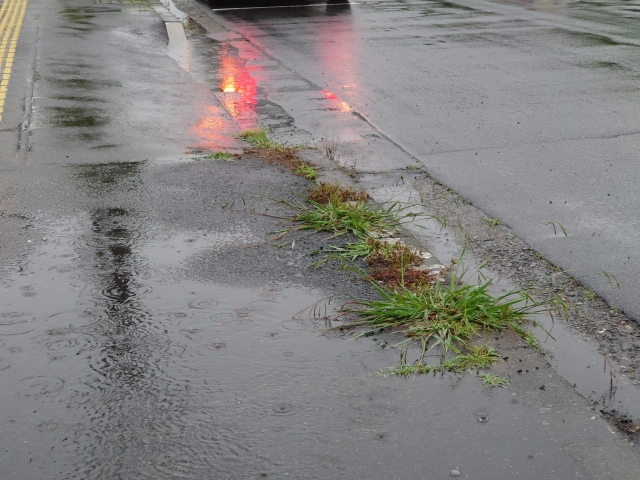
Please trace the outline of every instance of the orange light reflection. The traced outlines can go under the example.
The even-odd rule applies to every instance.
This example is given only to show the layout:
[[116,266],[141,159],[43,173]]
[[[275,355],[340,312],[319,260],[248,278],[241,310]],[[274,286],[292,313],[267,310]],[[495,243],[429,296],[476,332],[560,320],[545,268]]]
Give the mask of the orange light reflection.
[[331,109],[338,110],[344,112],[350,112],[351,110],[350,105],[343,101],[334,93],[327,90],[320,90],[325,96],[326,99],[332,101],[332,105]]
[[[354,30],[352,17],[349,8],[341,13],[328,16],[318,23],[317,40],[316,44],[317,52],[325,72],[327,72],[328,85],[335,89],[341,88],[341,94],[348,97],[355,93],[355,88],[359,85],[354,70],[355,66],[354,57],[356,49],[356,36]],[[329,90],[321,90],[325,97],[331,104],[329,108],[345,113],[353,111],[350,105],[333,92]]]
[[253,128],[257,123],[257,101],[258,90],[256,81],[251,74],[252,71],[261,70],[260,67],[247,68],[244,61],[232,52],[230,45],[222,44],[220,52],[220,64],[218,69],[219,87],[223,94],[221,100],[224,107],[231,115],[241,128]]
[[230,121],[224,110],[217,106],[206,106],[203,113],[203,117],[196,125],[192,127],[192,131],[197,135],[199,141],[195,148],[206,150],[229,150],[238,149],[239,145],[236,136],[238,130],[234,123]]

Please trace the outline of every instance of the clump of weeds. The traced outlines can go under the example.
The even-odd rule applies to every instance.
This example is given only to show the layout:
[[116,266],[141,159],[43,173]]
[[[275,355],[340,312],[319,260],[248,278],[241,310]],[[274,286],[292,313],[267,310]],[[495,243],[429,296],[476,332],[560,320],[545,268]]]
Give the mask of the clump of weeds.
[[[461,282],[467,272],[450,272],[456,263],[444,271],[449,273],[447,280],[420,265],[424,259],[421,252],[391,237],[400,230],[404,222],[413,221],[418,214],[406,212],[399,202],[378,204],[367,203],[365,195],[337,184],[321,184],[309,189],[307,201],[293,203],[282,200],[296,212],[292,220],[298,224],[282,232],[276,239],[300,230],[331,233],[333,238],[347,234],[355,238],[355,242],[328,248],[329,255],[317,265],[333,259],[354,264],[354,268],[370,281],[379,294],[380,299],[351,302],[343,306],[342,315],[348,318],[348,322],[336,328],[340,330],[357,329],[356,337],[388,331],[402,334],[400,366],[390,371],[397,376],[421,373],[450,372],[459,373],[488,368],[500,358],[493,348],[486,346],[478,347],[470,344],[473,340],[489,332],[509,331],[521,337],[532,347],[539,348],[539,344],[531,332],[526,329],[528,324],[539,325],[528,319],[533,315],[554,310],[562,312],[559,296],[539,302],[525,290],[514,290],[496,297],[489,293],[491,279],[474,285]],[[407,364],[406,356],[409,345],[417,341],[421,346],[419,359],[413,364]],[[504,386],[509,382],[483,373],[483,382],[495,386]],[[369,274],[353,263],[360,257],[371,267]],[[427,356],[437,356],[440,363],[435,365],[424,362]]]
[[303,177],[311,181],[315,180],[317,176],[318,172],[314,167],[309,164],[302,163],[295,169],[294,173]]
[[390,243],[387,241],[376,239],[370,239],[367,241],[371,246],[371,250],[365,259],[368,264],[374,266],[396,266],[401,269],[413,265],[419,264],[422,260],[421,252],[411,248],[401,242]]
[[415,268],[424,261],[421,252],[408,246],[401,242],[390,244],[385,241],[373,240],[375,246],[365,259],[371,270],[370,277],[377,282],[392,288],[408,288],[413,289],[435,283],[437,275],[427,270]]
[[379,283],[391,288],[411,288],[411,289],[434,284],[438,278],[438,275],[427,270],[408,268],[403,269],[393,266],[389,267],[376,267],[371,269],[370,277]]
[[298,153],[301,148],[297,147],[287,146],[269,139],[264,129],[256,129],[254,130],[247,130],[240,133],[239,137],[249,143],[252,147],[244,151],[270,164],[279,164],[292,173],[303,177],[309,180],[315,180],[317,175],[317,171],[313,165],[300,159]]
[[509,381],[505,378],[500,376],[495,376],[487,373],[477,376],[485,385],[492,387],[498,387],[505,388],[509,385]]
[[333,260],[338,260],[343,266],[347,263],[352,263],[359,258],[363,258],[370,268],[370,273],[363,276],[368,279],[393,288],[400,287],[413,288],[434,283],[439,276],[427,269],[419,267],[423,260],[422,252],[394,239],[363,238],[356,242],[338,246],[330,246],[328,250],[329,254],[327,258],[316,264],[317,265]]
[[268,138],[267,134],[265,130],[260,128],[261,129],[248,130],[244,131],[239,134],[239,137],[244,140],[251,144],[255,148],[263,148],[275,150],[279,150],[287,148],[283,144],[275,142]]
[[416,251],[412,251],[402,243],[398,241],[391,242],[390,239],[383,239],[372,237],[361,238],[356,242],[338,246],[330,246],[329,249],[330,254],[329,259],[334,259],[342,261],[353,261],[359,258],[364,258],[370,264],[382,261],[388,261],[392,258],[401,257],[412,263],[417,262],[421,256],[421,252]]
[[[393,289],[373,283],[381,298],[377,300],[364,300],[350,304],[343,309],[344,314],[352,314],[355,318],[342,328],[362,328],[358,336],[384,331],[395,331],[407,338],[400,343],[406,346],[415,339],[421,343],[421,354],[415,369],[416,374],[424,370],[435,371],[433,366],[423,367],[424,356],[436,348],[440,358],[439,371],[459,371],[468,368],[484,368],[498,359],[492,349],[480,350],[469,345],[470,341],[485,332],[501,332],[508,330],[530,341],[530,334],[525,329],[528,316],[549,311],[552,306],[548,301],[543,302],[535,300],[524,290],[511,291],[495,298],[488,291],[491,281],[476,285],[461,283],[453,273],[450,282],[445,284],[438,280],[432,285],[423,285],[412,289],[404,287]],[[405,372],[407,368],[401,359],[401,367]]]
[[308,199],[321,204],[325,204],[331,202],[343,202],[352,201],[361,202],[369,200],[369,196],[365,191],[357,190],[351,187],[346,187],[342,186],[338,183],[330,183],[320,182],[317,186],[308,189]]
[[215,152],[205,156],[205,158],[215,160],[230,161],[234,161],[235,157],[234,155],[228,152],[220,151],[219,152]]

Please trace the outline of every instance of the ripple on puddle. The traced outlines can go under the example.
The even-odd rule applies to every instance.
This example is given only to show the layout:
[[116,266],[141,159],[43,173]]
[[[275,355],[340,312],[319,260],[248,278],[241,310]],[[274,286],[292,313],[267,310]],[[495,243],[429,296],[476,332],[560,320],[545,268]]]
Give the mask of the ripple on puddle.
[[212,299],[206,299],[204,300],[197,300],[193,301],[188,304],[188,307],[194,309],[205,309],[212,308],[218,306],[218,302]]
[[21,313],[15,312],[11,312],[7,313],[0,313],[0,326],[9,325],[13,325],[23,323],[27,323],[32,321],[36,318]]
[[293,408],[291,404],[289,403],[278,403],[273,406],[273,412],[279,415],[291,414]]

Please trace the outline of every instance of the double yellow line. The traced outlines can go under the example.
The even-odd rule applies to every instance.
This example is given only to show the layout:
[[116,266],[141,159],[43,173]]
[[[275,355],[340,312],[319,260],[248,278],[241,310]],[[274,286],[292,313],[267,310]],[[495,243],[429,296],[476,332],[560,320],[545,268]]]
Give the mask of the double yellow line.
[[6,95],[15,55],[16,47],[27,5],[28,0],[4,0],[0,9],[0,71],[2,74],[2,79],[0,83],[0,122],[2,121],[2,117]]

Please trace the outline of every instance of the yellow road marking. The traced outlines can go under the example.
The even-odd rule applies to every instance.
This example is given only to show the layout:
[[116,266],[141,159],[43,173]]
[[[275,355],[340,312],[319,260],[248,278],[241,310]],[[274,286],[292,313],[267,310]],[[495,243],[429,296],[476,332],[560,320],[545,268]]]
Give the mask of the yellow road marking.
[[16,47],[28,1],[29,0],[5,0],[0,8],[0,72],[2,79],[0,86],[0,122],[2,121],[2,117],[6,95],[15,56]]

